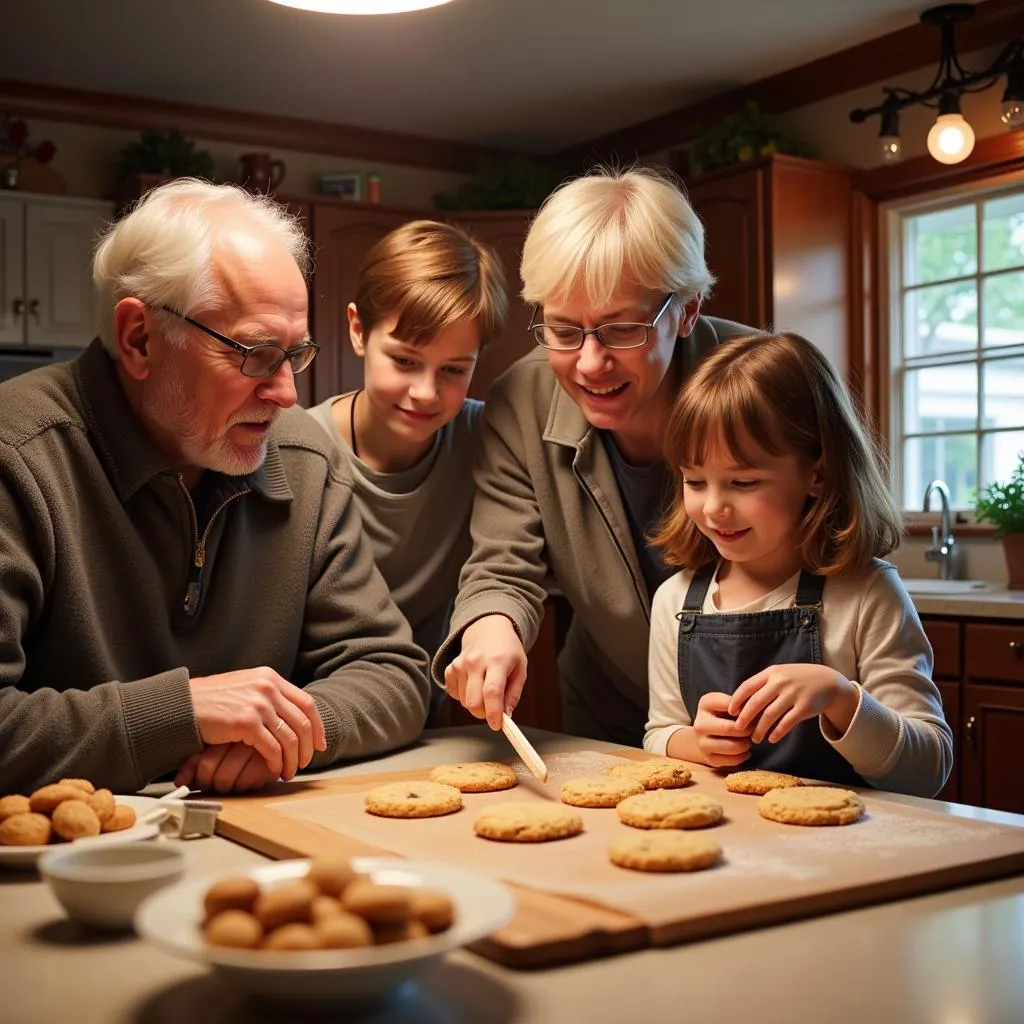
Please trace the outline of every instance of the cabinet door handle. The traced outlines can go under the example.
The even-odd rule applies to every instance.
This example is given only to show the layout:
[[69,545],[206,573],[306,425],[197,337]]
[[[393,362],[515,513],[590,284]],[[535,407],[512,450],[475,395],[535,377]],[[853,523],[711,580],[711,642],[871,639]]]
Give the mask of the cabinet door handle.
[[978,741],[976,716],[970,716],[965,725],[965,737],[968,744],[973,750],[977,750]]
[[40,300],[36,299],[32,299],[29,304],[29,312],[35,319],[38,324],[40,321]]
[[24,315],[26,306],[25,301],[20,298],[13,299],[12,309],[14,317],[18,318]]
[[1019,658],[1024,654],[1024,642],[1017,641],[1009,641],[1009,647]]

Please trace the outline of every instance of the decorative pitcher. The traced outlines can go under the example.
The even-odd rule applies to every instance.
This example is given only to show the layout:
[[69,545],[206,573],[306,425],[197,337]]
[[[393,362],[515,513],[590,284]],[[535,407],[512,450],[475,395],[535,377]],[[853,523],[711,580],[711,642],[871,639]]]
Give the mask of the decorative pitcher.
[[285,173],[285,164],[280,160],[271,158],[270,154],[261,152],[244,154],[239,158],[242,166],[242,177],[241,184],[250,191],[260,193],[269,193],[275,191],[281,183]]

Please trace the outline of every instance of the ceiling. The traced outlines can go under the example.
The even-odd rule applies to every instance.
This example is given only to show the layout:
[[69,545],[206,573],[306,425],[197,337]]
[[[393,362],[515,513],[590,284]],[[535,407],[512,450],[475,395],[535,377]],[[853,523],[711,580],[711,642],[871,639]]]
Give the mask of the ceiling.
[[539,153],[570,147],[916,23],[923,0],[565,0],[456,0],[446,6],[408,14],[368,17],[315,14],[257,0],[24,0],[6,6],[0,25],[0,75],[7,79],[274,114]]

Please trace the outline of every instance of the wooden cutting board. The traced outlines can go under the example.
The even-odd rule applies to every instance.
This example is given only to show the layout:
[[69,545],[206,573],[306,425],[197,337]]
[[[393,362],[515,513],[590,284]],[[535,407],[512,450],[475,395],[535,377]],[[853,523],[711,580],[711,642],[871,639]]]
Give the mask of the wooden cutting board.
[[[608,754],[574,754],[559,774],[557,754],[549,758],[553,779],[546,789],[526,779],[516,790],[490,794],[466,794],[464,810],[450,816],[414,821],[374,818],[363,811],[361,795],[378,784],[427,778],[430,768],[281,784],[255,796],[226,798],[216,829],[222,835],[274,858],[318,856],[395,855],[457,863],[502,878],[517,895],[517,914],[507,926],[473,947],[476,952],[512,968],[541,967],[654,945],[665,945],[1024,872],[1024,830],[965,819],[864,794],[869,813],[864,821],[840,828],[807,829],[764,821],[756,812],[757,798],[727,793],[721,776],[702,766],[692,766],[695,786],[724,803],[727,821],[709,832],[723,846],[725,861],[719,868],[687,875],[648,875],[616,868],[607,861],[606,848],[613,837],[636,831],[620,823],[614,810],[585,810],[585,834],[569,840],[540,844],[491,843],[472,834],[472,819],[485,802],[557,799],[560,777],[594,773],[578,768],[589,756],[607,765]],[[622,749],[617,756],[645,760],[644,752]]]

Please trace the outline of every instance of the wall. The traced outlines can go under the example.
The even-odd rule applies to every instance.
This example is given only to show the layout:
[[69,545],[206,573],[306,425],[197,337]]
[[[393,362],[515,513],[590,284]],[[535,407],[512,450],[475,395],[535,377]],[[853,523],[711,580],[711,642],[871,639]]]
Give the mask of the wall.
[[[390,164],[377,164],[307,152],[275,150],[270,154],[286,163],[286,173],[280,191],[290,195],[315,194],[318,175],[334,171],[377,171],[381,176],[381,199],[383,203],[431,208],[433,194],[452,191],[466,179],[458,173]],[[32,141],[52,140],[58,149],[53,165],[66,182],[68,195],[99,198],[109,196],[114,186],[119,151],[138,136],[137,132],[28,118]],[[198,147],[212,152],[216,165],[216,174],[222,180],[237,180],[239,175],[238,156],[255,148],[196,137]]]

